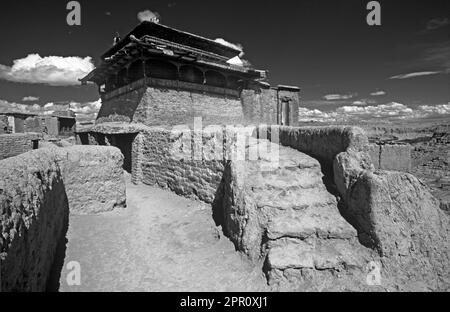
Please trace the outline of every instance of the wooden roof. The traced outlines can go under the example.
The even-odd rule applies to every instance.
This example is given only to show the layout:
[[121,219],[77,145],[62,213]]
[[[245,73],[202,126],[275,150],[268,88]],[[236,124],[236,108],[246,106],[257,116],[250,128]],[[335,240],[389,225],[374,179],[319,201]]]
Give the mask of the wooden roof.
[[261,78],[261,72],[247,66],[239,66],[226,63],[231,58],[239,55],[241,51],[218,43],[212,40],[188,33],[177,30],[163,25],[150,22],[143,22],[130,33],[102,56],[102,63],[95,69],[85,77],[79,80],[83,83],[90,81],[101,83],[110,75],[115,73],[135,59],[151,57],[170,59],[183,62],[192,62],[204,66],[226,71],[238,72],[242,75],[255,79]]
[[146,35],[152,36],[164,40],[198,49],[220,55],[229,59],[240,54],[241,51],[228,46],[223,45],[212,40],[193,34],[175,29],[164,25],[151,22],[143,21],[114,46],[102,55],[102,59],[112,56],[118,51],[131,42],[130,36],[132,35],[137,38],[141,38]]

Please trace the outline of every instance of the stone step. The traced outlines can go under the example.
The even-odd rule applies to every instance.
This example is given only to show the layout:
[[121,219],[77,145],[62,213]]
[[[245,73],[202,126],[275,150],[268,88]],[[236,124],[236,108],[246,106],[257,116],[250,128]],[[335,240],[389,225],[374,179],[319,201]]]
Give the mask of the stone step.
[[274,189],[278,189],[282,190],[290,188],[312,188],[323,183],[322,179],[324,175],[316,168],[308,168],[304,169],[292,168],[279,168],[273,171],[262,171],[252,170],[250,174],[247,175],[248,185],[252,190]]
[[335,270],[340,270],[344,268],[362,268],[366,265],[366,261],[348,240],[331,239],[323,240],[319,239],[308,242],[300,240],[294,240],[282,240],[276,241],[269,251],[267,257],[268,264],[271,269],[285,270],[286,269],[300,269],[305,268],[309,269],[324,270],[328,269]]
[[304,210],[310,207],[318,207],[330,205],[337,207],[336,198],[329,193],[322,184],[322,187],[318,187],[305,189],[301,188],[288,188],[284,190],[276,189],[272,189],[258,190],[252,194],[258,208],[272,208],[285,210],[287,209]]
[[286,213],[273,218],[268,222],[267,229],[267,234],[269,239],[274,240],[284,237],[288,237],[304,239],[310,237],[314,237],[336,239],[349,239],[357,237],[357,231],[340,215],[336,206],[330,205],[310,207],[308,209],[300,211],[291,210],[290,213]]

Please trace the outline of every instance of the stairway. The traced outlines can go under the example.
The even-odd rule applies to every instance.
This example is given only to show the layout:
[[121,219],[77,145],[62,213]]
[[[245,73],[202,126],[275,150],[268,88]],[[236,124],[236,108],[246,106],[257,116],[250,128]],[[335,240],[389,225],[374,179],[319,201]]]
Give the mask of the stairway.
[[[279,146],[279,157],[261,157],[257,160],[250,160],[230,165],[231,182],[229,188],[225,188],[225,197],[230,194],[231,202],[225,200],[225,219],[232,225],[228,227],[231,231],[239,229],[240,233],[232,233],[231,238],[237,240],[237,246],[250,255],[259,254],[265,259],[264,269],[270,285],[283,285],[293,283],[302,287],[307,286],[322,290],[328,286],[336,289],[336,281],[346,279],[344,285],[349,286],[348,277],[359,274],[357,283],[365,281],[362,274],[371,258],[370,252],[358,243],[356,230],[340,215],[335,196],[328,192],[323,180],[320,163],[312,157],[287,147]],[[273,143],[262,140],[254,140],[249,144],[264,145]],[[356,287],[353,280],[351,289]]]

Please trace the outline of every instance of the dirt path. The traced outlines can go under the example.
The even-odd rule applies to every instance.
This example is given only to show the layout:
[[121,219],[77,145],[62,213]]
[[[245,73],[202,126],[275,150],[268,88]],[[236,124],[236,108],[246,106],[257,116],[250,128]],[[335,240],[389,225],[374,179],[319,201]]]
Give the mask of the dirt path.
[[[259,291],[268,290],[265,279],[260,267],[254,267],[236,252],[232,243],[217,230],[212,219],[210,206],[177,196],[171,192],[143,185],[137,186],[127,182],[127,208],[105,214],[92,216],[70,216],[66,255],[60,281],[60,291]],[[71,261],[77,261],[81,268],[81,286],[67,286],[66,277],[70,271],[66,265]]]

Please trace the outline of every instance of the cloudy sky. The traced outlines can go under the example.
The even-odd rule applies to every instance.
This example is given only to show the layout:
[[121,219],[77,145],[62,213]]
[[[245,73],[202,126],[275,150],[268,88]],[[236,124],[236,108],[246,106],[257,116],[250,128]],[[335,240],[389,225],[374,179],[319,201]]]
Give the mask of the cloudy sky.
[[316,0],[288,1],[186,0],[120,1],[98,0],[81,0],[81,26],[67,26],[66,0],[10,1],[0,9],[0,35],[3,42],[0,51],[0,109],[11,106],[18,108],[29,107],[46,111],[70,105],[85,118],[92,118],[99,106],[97,89],[93,86],[80,86],[77,81],[97,64],[99,55],[111,46],[114,33],[125,34],[138,24],[138,14],[148,9],[158,13],[163,24],[211,38],[221,38],[242,47],[246,58],[257,68],[269,70],[271,84],[300,85],[302,98],[302,118],[334,121],[348,116],[362,118],[416,118],[434,116],[450,117],[450,0],[411,0],[381,1],[381,26],[367,26],[366,0]]

